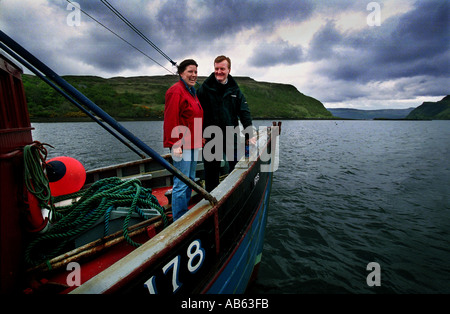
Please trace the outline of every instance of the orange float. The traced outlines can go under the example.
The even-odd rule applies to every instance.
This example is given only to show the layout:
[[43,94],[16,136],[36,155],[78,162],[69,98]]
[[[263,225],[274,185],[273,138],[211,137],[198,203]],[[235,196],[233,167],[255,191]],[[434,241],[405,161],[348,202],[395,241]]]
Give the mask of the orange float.
[[62,156],[53,158],[48,161],[46,169],[49,181],[49,185],[52,196],[56,196],[65,195],[77,192],[83,187],[86,179],[86,172],[84,166],[77,160],[71,157]]

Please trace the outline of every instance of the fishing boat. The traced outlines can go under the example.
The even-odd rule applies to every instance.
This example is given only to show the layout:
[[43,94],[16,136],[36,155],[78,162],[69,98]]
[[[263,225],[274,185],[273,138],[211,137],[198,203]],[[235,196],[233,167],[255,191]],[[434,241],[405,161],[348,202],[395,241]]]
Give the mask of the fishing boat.
[[[159,294],[215,294],[244,293],[249,285],[256,277],[262,254],[273,175],[277,166],[279,123],[258,130],[256,143],[240,160],[233,171],[224,177],[218,187],[209,193],[202,188],[203,164],[199,161],[195,183],[173,168],[171,155],[160,156],[6,34],[0,31],[0,97],[1,107],[0,130],[0,219],[1,247],[0,265],[2,293],[18,293],[101,294],[118,293]],[[31,124],[21,77],[23,71],[21,66],[25,66],[45,81],[126,144],[130,142],[144,153],[139,160],[85,171],[82,186],[77,192],[50,197],[44,200],[49,207],[45,216],[41,201],[34,193],[40,180],[47,184],[50,161],[46,160],[46,144],[33,141]],[[189,211],[174,223],[171,216],[171,189],[175,175],[194,189]],[[68,177],[63,186],[68,186],[79,179]]]

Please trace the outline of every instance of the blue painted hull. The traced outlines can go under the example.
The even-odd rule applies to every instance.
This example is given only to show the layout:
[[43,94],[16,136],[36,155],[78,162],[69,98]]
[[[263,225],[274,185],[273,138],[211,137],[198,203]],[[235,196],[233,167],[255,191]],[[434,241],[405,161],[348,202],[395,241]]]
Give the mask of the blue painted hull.
[[264,241],[265,231],[267,221],[268,205],[271,191],[272,175],[270,175],[262,198],[252,222],[246,231],[242,239],[229,259],[218,273],[214,282],[206,292],[210,294],[240,294],[245,292],[249,283],[255,268],[261,259]]

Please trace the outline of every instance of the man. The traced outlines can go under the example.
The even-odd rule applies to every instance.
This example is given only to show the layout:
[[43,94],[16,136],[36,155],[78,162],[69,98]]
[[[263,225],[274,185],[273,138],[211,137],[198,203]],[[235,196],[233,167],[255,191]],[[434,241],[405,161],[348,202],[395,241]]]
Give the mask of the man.
[[[225,56],[218,56],[214,61],[214,72],[203,83],[198,91],[198,97],[203,108],[204,112],[204,118],[203,125],[205,130],[209,127],[214,126],[220,128],[223,138],[222,147],[214,147],[227,155],[227,159],[230,173],[239,159],[237,145],[237,134],[230,135],[230,130],[234,130],[239,127],[239,119],[244,128],[246,134],[248,134],[251,143],[255,143],[253,136],[252,120],[249,108],[246,100],[238,85],[234,79],[230,74],[231,68],[231,59]],[[206,155],[208,152],[205,144],[204,159],[206,190],[210,193],[219,183],[221,157],[211,160],[211,156]],[[228,128],[228,137],[227,134],[227,126]],[[232,153],[226,153],[231,151]]]

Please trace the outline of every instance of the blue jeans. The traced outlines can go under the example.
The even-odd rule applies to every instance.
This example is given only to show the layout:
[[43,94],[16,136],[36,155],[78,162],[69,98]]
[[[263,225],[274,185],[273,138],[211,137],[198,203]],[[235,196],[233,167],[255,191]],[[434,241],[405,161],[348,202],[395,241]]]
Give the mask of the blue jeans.
[[[176,221],[178,219],[188,211],[188,204],[190,200],[192,192],[192,188],[189,187],[183,182],[175,176],[174,177],[173,181],[174,181],[172,193],[172,205],[173,221]],[[196,168],[199,149],[195,149],[193,150],[183,150],[183,155],[180,161],[176,161],[179,159],[173,158],[173,165],[185,175],[194,181],[196,173]]]

